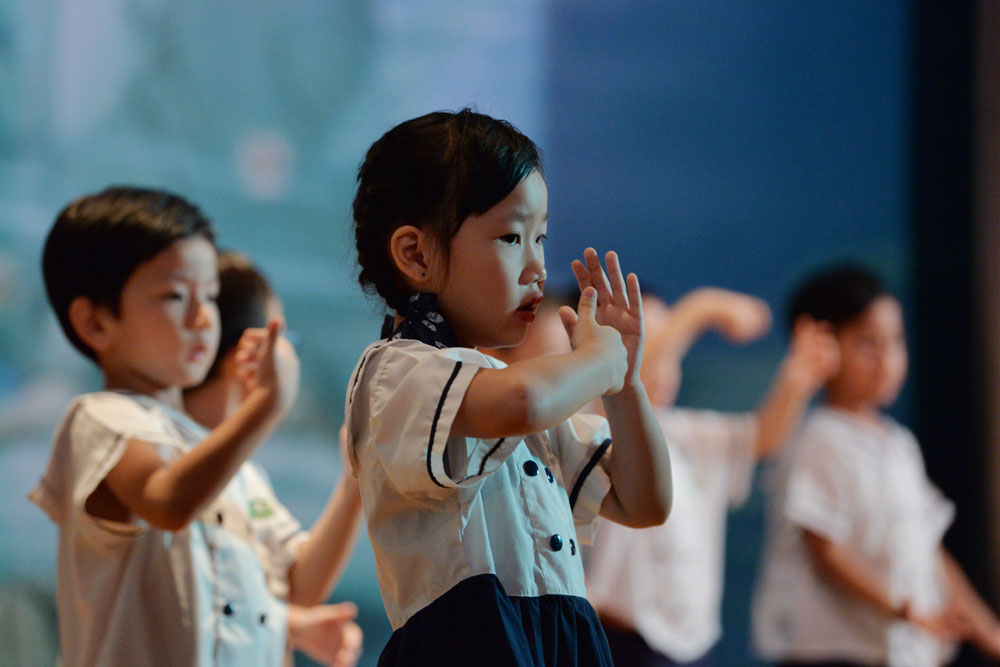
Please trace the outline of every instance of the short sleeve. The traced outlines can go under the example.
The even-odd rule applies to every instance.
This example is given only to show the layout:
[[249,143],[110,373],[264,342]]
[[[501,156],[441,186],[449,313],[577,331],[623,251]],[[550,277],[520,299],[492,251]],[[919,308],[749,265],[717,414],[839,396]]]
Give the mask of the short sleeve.
[[84,506],[88,498],[121,458],[130,439],[138,439],[162,445],[176,441],[161,420],[150,410],[128,396],[108,392],[82,396],[71,405],[57,432],[48,466],[41,480],[28,497],[37,504],[58,524],[66,522],[74,512],[85,516]]
[[734,413],[730,414],[715,411],[673,408],[659,412],[658,416],[665,438],[683,451],[686,460],[693,466],[698,477],[704,479],[721,475],[717,488],[724,488],[729,506],[738,506],[745,501],[751,490],[756,461],[754,442],[757,421],[753,414]]
[[[389,344],[380,349],[366,389],[369,399],[369,438],[388,477],[401,492],[431,492],[459,486],[452,478],[446,456],[450,430],[469,384],[476,373],[488,363],[480,353],[462,348],[439,349],[412,341],[404,341],[398,345]],[[360,390],[354,400],[363,400]],[[477,441],[487,447],[486,441]]]
[[784,512],[792,524],[840,544],[848,538],[854,522],[854,516],[851,510],[853,500],[856,496],[856,477],[850,453],[822,435],[813,432],[804,434],[802,442],[791,463]]
[[585,544],[592,543],[602,503],[611,487],[611,483],[607,467],[610,454],[611,440],[610,430],[607,421],[599,415],[577,414],[549,431],[549,438],[563,474],[579,540]]

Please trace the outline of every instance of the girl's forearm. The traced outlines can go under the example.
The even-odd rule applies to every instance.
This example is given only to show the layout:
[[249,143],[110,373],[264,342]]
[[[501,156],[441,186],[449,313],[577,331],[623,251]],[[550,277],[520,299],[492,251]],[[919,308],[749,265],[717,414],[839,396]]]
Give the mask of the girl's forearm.
[[644,527],[663,523],[669,514],[672,502],[672,484],[670,456],[660,427],[642,384],[634,383],[615,394],[603,397],[602,401],[612,434],[613,447],[609,464],[612,488],[602,507],[602,515],[622,524],[634,527]]
[[308,540],[300,545],[296,559],[289,571],[289,603],[310,606],[323,603],[330,594],[346,568],[357,537],[362,513],[361,500],[357,482],[349,473],[345,471],[325,508],[311,529]]
[[485,438],[497,438],[540,432],[563,422],[592,400],[614,386],[617,367],[603,346],[584,346],[566,354],[541,356],[517,362],[504,369],[482,369],[470,382],[451,429],[451,435]]

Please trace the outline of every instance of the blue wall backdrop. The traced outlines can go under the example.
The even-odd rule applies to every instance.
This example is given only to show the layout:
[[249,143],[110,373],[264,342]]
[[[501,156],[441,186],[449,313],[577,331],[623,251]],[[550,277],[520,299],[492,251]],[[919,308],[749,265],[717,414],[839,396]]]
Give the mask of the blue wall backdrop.
[[[620,251],[624,265],[669,300],[704,284],[759,294],[776,310],[775,331],[757,343],[737,349],[709,336],[695,347],[685,365],[682,405],[749,411],[762,396],[784,348],[782,303],[801,274],[829,260],[849,257],[873,263],[909,304],[912,251],[909,239],[911,58],[909,5],[901,0],[846,3],[788,0],[749,2],[458,0],[221,0],[209,4],[187,0],[0,0],[0,504],[0,616],[40,628],[32,659],[44,665],[55,649],[50,603],[54,580],[55,530],[24,497],[42,471],[52,430],[71,395],[99,387],[99,377],[63,340],[45,302],[38,267],[42,240],[58,209],[79,194],[122,182],[171,188],[196,201],[216,220],[221,244],[245,250],[261,264],[285,299],[290,326],[302,336],[303,391],[291,418],[259,454],[283,500],[307,524],[316,517],[341,471],[335,436],[343,416],[343,387],[360,351],[377,333],[381,310],[356,288],[348,220],[355,170],[369,144],[398,121],[432,110],[466,106],[509,119],[543,146],[550,196],[549,275],[554,286],[570,282],[569,262],[587,245]],[[752,665],[747,629],[749,600],[761,537],[762,494],[757,493],[731,520],[723,641],[715,652],[720,665]],[[370,549],[364,536],[335,598],[357,600],[367,641],[363,664],[373,665],[389,630],[379,599]],[[906,421],[911,400],[907,390],[895,412]]]

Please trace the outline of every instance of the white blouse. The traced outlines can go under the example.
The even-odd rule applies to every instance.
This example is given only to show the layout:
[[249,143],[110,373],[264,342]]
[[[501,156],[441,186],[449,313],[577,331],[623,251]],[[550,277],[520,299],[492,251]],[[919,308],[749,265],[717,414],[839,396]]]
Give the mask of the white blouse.
[[845,547],[880,577],[896,606],[908,600],[917,613],[934,613],[944,608],[946,591],[940,553],[942,536],[953,519],[954,507],[927,479],[919,446],[910,431],[888,418],[875,424],[843,411],[819,407],[810,414],[799,437],[776,469],[765,559],[754,602],[754,638],[761,655],[773,659],[837,659],[869,664],[915,667],[940,665],[954,649],[911,624],[892,619],[841,587],[818,569],[802,538],[805,529]]
[[153,443],[163,461],[172,461],[206,437],[205,430],[181,413],[147,396],[101,391],[74,399],[56,435],[46,473],[28,497],[46,511],[59,528],[57,593],[63,665],[233,665],[280,666],[284,657],[288,613],[281,599],[287,592],[287,571],[305,534],[290,513],[277,501],[266,475],[256,465],[245,463],[215,501],[187,528],[176,532],[160,531],[138,518],[122,523],[97,519],[84,510],[87,499],[121,458],[130,438]]
[[469,384],[480,368],[504,368],[504,363],[470,348],[436,348],[411,339],[375,342],[365,350],[350,380],[346,405],[350,459],[359,483],[382,596],[391,625],[397,630],[407,619],[465,579],[482,574],[496,574],[509,596],[573,595],[583,598],[586,594],[578,542],[591,540],[600,506],[611,485],[605,469],[611,436],[605,419],[581,414],[547,431],[522,437],[491,439],[452,437],[448,433]]

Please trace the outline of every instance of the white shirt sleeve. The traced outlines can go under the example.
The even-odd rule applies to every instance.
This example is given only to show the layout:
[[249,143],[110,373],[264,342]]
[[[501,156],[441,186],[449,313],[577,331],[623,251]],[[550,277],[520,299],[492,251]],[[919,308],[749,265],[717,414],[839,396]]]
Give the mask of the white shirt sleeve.
[[814,432],[804,434],[800,447],[792,460],[784,512],[792,524],[815,533],[837,543],[842,543],[847,540],[856,521],[855,515],[852,511],[853,501],[858,495],[854,465],[849,452],[828,438]]
[[[101,482],[120,460],[130,439],[139,439],[159,445],[176,445],[175,436],[167,430],[162,421],[147,408],[127,396],[108,392],[83,395],[71,405],[57,432],[48,466],[40,482],[28,497],[47,512],[54,523],[61,524],[70,520],[72,516],[89,517],[84,508],[87,500]],[[93,520],[94,525],[107,526],[110,522]]]
[[602,503],[611,486],[608,470],[611,442],[610,430],[607,421],[598,415],[577,414],[549,431],[549,438],[564,478],[579,540],[585,544],[592,544]]
[[665,438],[680,449],[700,479],[723,477],[717,488],[724,488],[728,504],[733,507],[741,505],[747,498],[751,490],[756,461],[754,443],[757,421],[753,414],[727,413],[709,410],[695,410],[683,408],[672,408],[658,413]]
[[[375,368],[368,374],[369,416],[370,440],[387,475],[395,487],[404,493],[437,493],[444,489],[458,487],[466,477],[467,470],[453,470],[447,447],[459,447],[463,440],[469,446],[462,450],[468,462],[491,459],[501,461],[505,458],[492,451],[498,442],[468,438],[449,438],[451,427],[469,384],[479,369],[488,365],[485,355],[465,348],[438,349],[422,344],[408,341],[399,345],[389,344],[379,350]],[[509,439],[508,453],[520,439]]]

